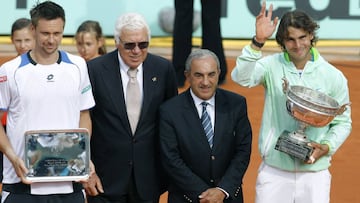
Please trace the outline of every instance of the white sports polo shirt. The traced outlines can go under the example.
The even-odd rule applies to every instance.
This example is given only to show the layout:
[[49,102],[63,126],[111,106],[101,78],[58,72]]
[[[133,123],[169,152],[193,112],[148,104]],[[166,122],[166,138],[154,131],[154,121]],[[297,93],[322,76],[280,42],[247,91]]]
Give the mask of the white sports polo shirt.
[[[7,127],[7,134],[12,145],[18,156],[24,157],[24,132],[28,130],[67,129],[79,128],[80,111],[89,109],[95,105],[91,89],[86,63],[81,57],[67,53],[59,50],[59,59],[55,64],[45,65],[38,64],[31,59],[29,52],[18,57],[2,65],[0,69],[0,110],[8,110]],[[8,159],[4,156],[4,183],[15,183],[20,181]]]

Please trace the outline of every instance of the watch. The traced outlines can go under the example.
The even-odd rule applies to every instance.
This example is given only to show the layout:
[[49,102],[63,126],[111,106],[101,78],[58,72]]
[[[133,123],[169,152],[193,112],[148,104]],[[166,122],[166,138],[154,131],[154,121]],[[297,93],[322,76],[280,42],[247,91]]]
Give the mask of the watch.
[[256,37],[255,35],[252,39],[252,45],[253,43],[256,47],[261,48],[263,47],[265,43],[261,43],[255,40],[257,39],[255,39]]

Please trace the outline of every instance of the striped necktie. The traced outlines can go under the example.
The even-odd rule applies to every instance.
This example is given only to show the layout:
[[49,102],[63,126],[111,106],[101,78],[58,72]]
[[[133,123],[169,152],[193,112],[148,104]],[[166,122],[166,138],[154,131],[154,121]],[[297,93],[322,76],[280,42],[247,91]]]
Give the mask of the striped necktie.
[[203,102],[201,103],[203,108],[202,113],[201,120],[207,139],[209,144],[212,149],[213,143],[213,138],[214,134],[213,131],[210,117],[206,109],[206,108],[209,103],[205,102]]

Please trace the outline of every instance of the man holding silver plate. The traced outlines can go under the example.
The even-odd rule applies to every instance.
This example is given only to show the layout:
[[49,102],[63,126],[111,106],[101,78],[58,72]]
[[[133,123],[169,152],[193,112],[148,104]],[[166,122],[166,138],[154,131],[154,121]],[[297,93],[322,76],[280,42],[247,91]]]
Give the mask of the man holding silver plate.
[[279,21],[278,17],[272,18],[273,7],[271,4],[267,12],[265,0],[256,19],[256,33],[252,40],[252,43],[244,48],[241,55],[237,59],[236,66],[231,74],[233,80],[242,86],[251,87],[262,85],[265,89],[265,101],[261,128],[259,138],[259,150],[263,160],[258,172],[256,188],[256,203],[274,202],[281,203],[297,202],[304,203],[330,203],[330,194],[331,176],[329,172],[331,157],[339,148],[350,134],[352,127],[351,112],[347,80],[341,71],[337,69],[325,60],[314,46],[318,39],[316,33],[319,26],[312,18],[302,11],[296,10],[286,12],[282,17],[276,33],[276,41],[283,52],[263,57],[261,49],[266,41],[272,36],[275,31]]
[[2,198],[1,202],[12,203],[26,202],[31,203],[47,203],[62,202],[83,203],[85,199],[81,182],[85,182],[87,177],[91,171],[88,149],[91,124],[89,109],[95,105],[85,60],[79,57],[58,49],[62,39],[65,23],[65,12],[61,6],[51,1],[45,1],[41,3],[37,3],[30,11],[32,27],[36,41],[35,48],[2,65],[0,69],[0,117],[7,110],[7,128],[5,133],[3,127],[0,127],[0,149],[4,154],[4,173]]

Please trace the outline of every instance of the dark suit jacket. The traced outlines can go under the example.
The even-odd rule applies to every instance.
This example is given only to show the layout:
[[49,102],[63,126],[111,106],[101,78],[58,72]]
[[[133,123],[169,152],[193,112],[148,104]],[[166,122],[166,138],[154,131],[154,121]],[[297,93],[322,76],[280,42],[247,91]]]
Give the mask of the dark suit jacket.
[[170,178],[169,187],[169,203],[180,202],[199,202],[198,196],[208,188],[219,187],[223,189],[229,193],[229,198],[224,202],[243,202],[242,187],[242,180],[249,163],[251,151],[252,136],[252,132],[247,113],[247,106],[245,98],[241,96],[222,89],[217,89],[215,97],[215,128],[214,133],[213,148],[210,148],[196,108],[189,90],[163,104],[160,109],[160,141],[162,153],[162,160],[164,167]]
[[174,69],[171,63],[167,60],[161,57],[149,54],[143,64],[143,101],[141,113],[137,128],[134,136],[132,135],[130,126],[127,115],[118,58],[118,52],[116,50],[112,52],[88,62],[89,74],[96,105],[91,111],[92,126],[91,149],[91,157],[95,165],[96,171],[100,178],[104,187],[105,192],[103,196],[109,199],[115,200],[121,195],[126,194],[127,186],[133,170],[133,173],[139,195],[145,200],[148,200],[159,194],[159,188],[160,184],[159,179],[161,165],[159,160],[158,125],[158,107],[166,100],[177,95],[177,87]]

